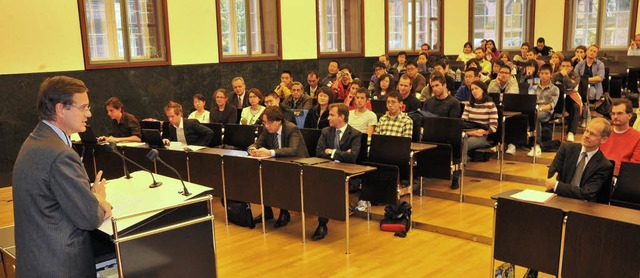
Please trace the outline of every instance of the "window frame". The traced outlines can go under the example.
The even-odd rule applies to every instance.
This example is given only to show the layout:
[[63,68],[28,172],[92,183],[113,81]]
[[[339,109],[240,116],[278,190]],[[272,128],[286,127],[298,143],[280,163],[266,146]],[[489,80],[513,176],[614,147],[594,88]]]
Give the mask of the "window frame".
[[[525,15],[523,31],[523,43],[529,43],[531,45],[535,46],[534,32],[535,32],[536,0],[528,0],[528,4],[524,8],[525,12],[529,12],[528,16]],[[487,39],[493,39],[497,43],[496,47],[501,51],[505,50],[503,46],[504,38],[503,40],[504,28],[504,5],[500,3],[499,7],[501,12],[500,14],[496,13],[498,28],[497,33],[500,38],[484,38]],[[476,46],[474,43],[474,22],[475,0],[469,0],[468,41],[472,43],[474,50]],[[512,48],[507,48],[506,51],[519,51],[520,46],[514,47]],[[503,3],[503,0],[495,0],[498,2]]]
[[[629,43],[634,37],[636,33],[636,29],[638,10],[640,4],[638,0],[631,0],[631,4],[628,32],[628,37],[626,45],[618,47],[607,47],[601,44],[603,26],[602,22],[606,19],[602,15],[606,13],[606,9],[602,9],[602,5],[606,5],[606,0],[599,2],[596,35],[596,43],[599,47],[600,51],[608,50],[611,51],[618,51],[626,53],[629,47]],[[574,30],[573,29],[574,23],[576,16],[574,12],[577,1],[575,0],[565,0],[565,14],[569,18],[566,18],[564,23],[563,50],[571,51],[575,49],[573,45]]]
[[[167,0],[159,0],[159,3],[163,6],[158,9],[162,11],[162,16],[158,19],[158,23],[162,22],[163,46],[165,51],[164,55],[166,59],[154,61],[146,60],[133,60],[130,56],[127,58],[127,53],[131,50],[125,50],[125,60],[129,60],[122,62],[106,62],[92,63],[90,53],[89,38],[88,38],[86,17],[85,0],[77,0],[79,14],[82,45],[85,69],[89,70],[96,69],[127,68],[171,65],[171,56],[170,43],[167,7]],[[127,49],[130,47],[128,25],[123,27],[123,38],[127,38],[124,42],[124,48]]]
[[[364,57],[365,49],[365,31],[364,10],[365,0],[360,0],[360,14],[359,18],[360,26],[360,34],[359,38],[360,42],[360,50],[355,52],[345,52],[339,49],[337,52],[321,52],[321,43],[320,36],[321,38],[320,27],[321,22],[320,19],[320,11],[319,6],[320,0],[315,0],[316,20],[317,55],[318,58],[337,58],[360,57]],[[339,19],[338,24],[338,34],[337,36],[340,41],[342,32],[344,32],[344,29],[341,23]],[[340,17],[340,12],[338,12],[338,17]],[[341,10],[342,6],[337,9]],[[339,4],[340,1],[341,0],[337,0]]]
[[[415,49],[403,50],[390,52],[389,47],[389,0],[384,0],[384,10],[385,30],[384,28],[385,36],[385,53],[390,56],[394,56],[403,51],[404,51],[409,55],[417,55],[421,49],[415,45],[415,41],[411,42],[412,48],[415,47]],[[438,28],[438,41],[439,47],[437,50],[433,50],[433,46],[434,45],[430,44],[431,49],[429,52],[430,55],[434,54],[437,55],[443,55],[445,46],[444,37],[444,25],[445,27],[444,8],[445,10],[444,0],[438,0],[439,7],[438,18],[439,25]],[[416,17],[415,12],[415,7],[416,5],[415,0],[408,0],[412,2],[414,8],[411,10],[415,13],[413,15],[414,21]],[[414,40],[415,40],[416,28],[416,24],[412,24],[412,33],[414,36]]]
[[[223,52],[222,31],[222,17],[220,11],[220,0],[215,0],[216,17],[217,27],[218,57],[220,63],[227,62],[238,62],[261,61],[265,61],[282,60],[282,34],[281,11],[281,0],[275,0],[276,7],[275,10],[276,11],[277,33],[277,42],[278,46],[275,55],[254,56],[250,56],[250,54],[244,55],[234,55],[225,57]],[[248,21],[247,23],[246,30],[248,46],[248,53],[250,53],[251,45],[248,43],[252,41],[252,32],[250,24],[251,12],[248,12],[246,17]],[[263,21],[262,13],[259,20]],[[262,9],[262,5],[260,5],[260,9]],[[261,39],[264,36],[260,35]]]

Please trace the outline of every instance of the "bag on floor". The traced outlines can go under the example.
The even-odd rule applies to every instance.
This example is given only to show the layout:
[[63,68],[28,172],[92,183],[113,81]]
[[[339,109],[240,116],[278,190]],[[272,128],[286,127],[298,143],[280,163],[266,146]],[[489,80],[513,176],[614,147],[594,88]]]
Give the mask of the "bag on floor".
[[515,270],[513,265],[509,263],[503,263],[503,264],[497,267],[495,271],[495,278],[515,278]]
[[252,229],[255,228],[255,224],[253,221],[253,217],[250,204],[249,203],[230,200],[227,200],[227,213],[228,221],[239,226],[244,227],[248,227]]
[[385,212],[384,217],[380,223],[380,229],[384,231],[394,232],[396,236],[402,237],[406,237],[406,233],[410,230],[411,224],[411,205],[405,201],[395,206],[389,204],[385,208]]

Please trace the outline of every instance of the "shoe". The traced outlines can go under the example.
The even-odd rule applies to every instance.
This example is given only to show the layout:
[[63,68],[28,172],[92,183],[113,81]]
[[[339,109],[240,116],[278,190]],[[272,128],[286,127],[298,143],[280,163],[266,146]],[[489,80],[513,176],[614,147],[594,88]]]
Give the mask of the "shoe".
[[279,217],[276,221],[274,225],[275,228],[277,228],[285,226],[290,222],[290,216],[289,212],[285,210],[281,210]]
[[323,239],[328,233],[328,229],[326,225],[319,224],[311,238],[312,241],[317,241]]
[[[261,224],[262,222],[262,214],[261,214],[254,218],[253,222],[256,224]],[[274,219],[273,214],[266,213],[267,217],[266,216],[265,220],[269,220]]]
[[537,278],[538,276],[538,272],[537,270],[529,269],[528,268],[527,272],[526,272],[524,277],[527,278]]
[[368,201],[360,200],[360,202],[359,200],[355,209],[362,212],[367,211],[367,210],[370,206]]
[[534,152],[536,157],[541,157],[541,149],[539,145],[535,145],[527,154],[527,156],[531,157],[534,156]]
[[568,132],[567,136],[566,141],[570,142],[574,142],[574,133],[572,132]]
[[454,177],[452,178],[451,189],[458,189],[459,187],[459,177]]
[[515,145],[511,144],[509,144],[507,150],[504,152],[511,155],[515,155],[516,153],[516,149]]

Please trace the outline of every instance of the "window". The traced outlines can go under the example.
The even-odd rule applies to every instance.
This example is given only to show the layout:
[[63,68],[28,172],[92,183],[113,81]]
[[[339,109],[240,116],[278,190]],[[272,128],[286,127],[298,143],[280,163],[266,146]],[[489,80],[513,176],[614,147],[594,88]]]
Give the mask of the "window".
[[361,0],[317,0],[318,36],[319,57],[323,54],[329,54],[326,56],[336,56],[336,54],[362,54],[363,37],[362,22],[363,5]]
[[626,48],[633,34],[632,28],[635,24],[637,0],[575,0],[570,2],[571,16],[569,32],[571,38],[567,42],[567,48],[572,49],[580,45],[586,45],[597,44],[602,48]]
[[443,49],[442,44],[442,12],[443,8],[441,2],[437,0],[388,0],[386,3],[387,37],[387,52],[398,52],[402,51],[413,52],[418,52],[422,44],[426,43],[430,45],[433,51],[440,51]]
[[165,31],[166,17],[166,2],[161,0],[79,0],[81,16],[81,27],[85,57],[85,65],[88,69],[97,68],[125,67],[155,65],[166,65],[170,63],[167,38]]
[[276,59],[280,57],[280,38],[279,1],[267,0],[217,0],[217,9],[219,52],[221,61],[238,61],[247,59],[258,60]]
[[473,12],[470,16],[470,21],[473,27],[470,30],[470,40],[475,46],[479,46],[482,39],[494,39],[497,49],[519,49],[521,44],[529,40],[530,11],[533,10],[534,4],[532,0],[471,0],[472,10]]

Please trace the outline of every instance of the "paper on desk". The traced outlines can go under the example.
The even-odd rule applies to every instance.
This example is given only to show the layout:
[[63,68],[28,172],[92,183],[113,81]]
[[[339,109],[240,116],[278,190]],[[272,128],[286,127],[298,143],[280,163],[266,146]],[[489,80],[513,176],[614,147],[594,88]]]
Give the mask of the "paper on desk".
[[146,146],[146,143],[142,142],[121,142],[116,144],[118,145],[116,146],[127,147],[142,147]]
[[526,189],[522,191],[514,194],[510,196],[512,198],[524,201],[539,203],[544,203],[550,200],[556,196],[556,194],[554,193],[540,191],[528,189]]

